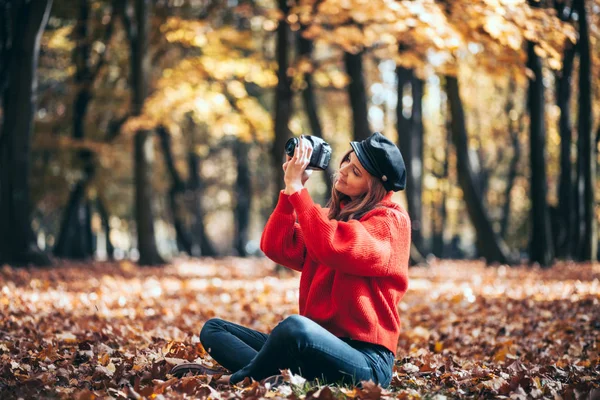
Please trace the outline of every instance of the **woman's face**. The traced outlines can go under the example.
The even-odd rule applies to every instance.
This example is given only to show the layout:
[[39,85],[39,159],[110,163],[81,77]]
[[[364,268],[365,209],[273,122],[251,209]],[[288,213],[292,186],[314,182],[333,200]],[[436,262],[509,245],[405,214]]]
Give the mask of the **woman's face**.
[[353,151],[351,151],[342,162],[338,174],[338,178],[335,183],[334,187],[339,191],[349,196],[353,200],[361,196],[369,190],[369,180],[371,179],[369,173],[364,169]]

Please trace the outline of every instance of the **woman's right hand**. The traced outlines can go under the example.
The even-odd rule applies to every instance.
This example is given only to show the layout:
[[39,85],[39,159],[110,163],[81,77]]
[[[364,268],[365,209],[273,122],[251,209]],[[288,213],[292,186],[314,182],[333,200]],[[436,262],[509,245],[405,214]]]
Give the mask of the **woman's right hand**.
[[[313,170],[306,169],[303,173],[301,179],[303,187],[304,186],[306,182],[310,177],[313,171]],[[286,156],[286,161],[282,166],[284,172],[285,172],[291,158],[293,158],[287,155]]]

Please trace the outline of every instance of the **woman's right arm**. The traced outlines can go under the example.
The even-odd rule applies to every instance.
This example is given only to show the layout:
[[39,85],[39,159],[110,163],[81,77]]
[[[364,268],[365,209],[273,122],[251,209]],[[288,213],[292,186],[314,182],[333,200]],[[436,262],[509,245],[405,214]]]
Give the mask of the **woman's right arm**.
[[293,206],[289,201],[289,196],[281,191],[277,205],[266,224],[261,239],[260,248],[265,254],[269,258],[275,262],[297,271],[302,271],[306,255],[306,249],[301,227],[296,221],[296,217]]

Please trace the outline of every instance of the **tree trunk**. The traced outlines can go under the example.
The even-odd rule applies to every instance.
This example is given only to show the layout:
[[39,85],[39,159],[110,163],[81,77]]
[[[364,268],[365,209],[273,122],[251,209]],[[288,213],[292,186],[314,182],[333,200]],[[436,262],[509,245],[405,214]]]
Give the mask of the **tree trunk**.
[[[184,222],[180,216],[180,207],[177,201],[178,197],[184,194],[186,190],[185,184],[181,178],[179,173],[176,168],[172,152],[171,137],[169,133],[165,127],[162,126],[157,129],[158,138],[159,137],[166,168],[171,179],[171,186],[169,190],[169,202],[175,230],[178,249],[183,251],[192,256],[194,255],[192,249],[192,239],[190,234],[186,228]],[[198,254],[200,249],[198,247]]]
[[561,139],[560,158],[561,169],[560,170],[559,191],[558,195],[559,201],[558,207],[559,221],[557,225],[559,231],[554,233],[554,237],[557,242],[555,245],[557,257],[569,259],[572,257],[574,247],[573,230],[576,226],[576,215],[574,212],[574,201],[573,172],[571,155],[572,135],[572,126],[570,112],[571,88],[571,82],[573,66],[573,62],[575,54],[575,46],[569,45],[564,51],[563,68],[560,77],[557,78],[557,104],[560,110],[559,130]]
[[236,186],[237,202],[235,208],[235,241],[234,245],[238,255],[242,257],[247,256],[246,245],[249,239],[249,223],[250,219],[252,187],[248,154],[250,150],[250,144],[239,140],[235,144],[235,157],[237,161],[237,175]]
[[[447,212],[446,201],[450,187],[449,180],[450,156],[452,137],[451,121],[447,96],[441,99],[441,107],[440,111],[444,125],[446,136],[444,142],[444,150],[445,156],[441,176],[435,176],[446,181],[446,185],[439,189],[441,196],[441,204],[437,210],[432,206],[431,215],[435,211],[437,211],[438,219],[432,217],[433,224],[432,233],[432,252],[437,258],[452,257],[456,257],[457,253],[455,247],[447,251],[447,245],[444,236],[444,229],[446,225]],[[439,219],[439,228],[436,223]],[[434,205],[434,200],[431,201],[432,205]],[[435,174],[435,169],[431,172]]]
[[218,256],[218,252],[206,233],[204,218],[204,210],[202,206],[202,192],[205,186],[203,182],[199,171],[200,163],[199,156],[191,150],[188,154],[188,164],[189,172],[188,191],[192,192],[190,198],[192,203],[190,207],[192,211],[193,218],[192,227],[192,253],[197,254],[196,248],[200,247],[200,254],[209,257],[214,257]]
[[[313,86],[312,73],[304,73],[304,78],[306,86],[302,92],[302,98],[305,111],[307,114],[312,133],[312,135],[323,138],[323,134],[321,125],[318,114],[318,108]],[[310,60],[312,55],[313,44],[312,40],[306,39],[301,35],[305,28],[304,25],[300,30],[298,36],[298,49],[300,57],[305,57]],[[324,179],[327,189],[326,201],[329,200],[333,186],[333,176],[335,172],[331,164],[330,163],[325,171]]]
[[[285,18],[279,21],[277,32],[277,45],[278,83],[276,88],[275,105],[275,137],[271,151],[273,166],[275,173],[276,191],[274,195],[274,205],[277,202],[280,190],[284,187],[284,172],[282,168],[285,158],[284,147],[286,142],[290,136],[288,125],[291,115],[292,109],[292,100],[293,94],[291,88],[291,78],[287,75],[289,42],[291,38],[291,30]],[[286,0],[278,0],[279,7],[284,16],[288,16],[289,8]]]
[[[79,14],[77,24],[74,30],[76,37],[77,45],[74,54],[74,59],[76,67],[75,80],[75,85],[78,89],[73,106],[73,124],[72,137],[76,140],[83,140],[85,136],[85,122],[89,104],[93,97],[93,86],[96,78],[107,58],[108,49],[113,31],[116,3],[120,0],[113,0],[112,6],[113,10],[110,21],[105,30],[104,41],[106,48],[99,58],[95,66],[91,66],[90,59],[91,43],[93,39],[87,30],[90,25],[90,0],[80,0]],[[70,194],[67,204],[72,205],[64,211],[77,213],[77,215],[67,215],[63,219],[57,244],[54,249],[54,254],[61,257],[68,258],[85,259],[93,257],[95,250],[93,245],[85,246],[65,239],[69,237],[91,237],[91,201],[86,197],[87,189],[95,174],[95,167],[94,154],[88,150],[82,150],[77,153],[83,167],[83,176]],[[83,196],[75,190],[81,185],[83,189]],[[81,202],[77,205],[74,200]]]
[[413,134],[411,140],[411,162],[407,177],[412,188],[407,189],[412,190],[411,199],[415,204],[411,205],[414,215],[419,219],[419,229],[412,228],[415,236],[417,246],[422,252],[424,247],[421,226],[422,216],[423,212],[422,207],[423,169],[424,137],[422,110],[422,101],[424,94],[424,82],[414,75],[414,70],[411,82],[413,101],[413,105],[411,117],[411,121]]
[[90,240],[91,236],[91,223],[89,202],[86,198],[87,180],[81,180],[75,186],[71,194],[66,208],[61,225],[62,228],[54,250],[54,254],[59,257],[63,257],[71,259],[84,260],[93,256],[93,246]]
[[578,138],[579,184],[583,186],[582,218],[581,224],[582,230],[577,254],[580,261],[591,261],[597,258],[597,239],[596,218],[594,210],[595,204],[594,186],[596,181],[596,153],[592,133],[592,89],[589,27],[589,23],[585,4],[585,0],[574,0],[574,7],[578,14],[579,34],[578,50],[579,54],[579,89]]
[[178,251],[182,251],[191,256],[200,256],[199,246],[196,255],[194,252],[191,235],[188,232],[179,214],[180,207],[177,201],[178,195],[181,194],[173,185],[169,191],[169,206],[172,215],[176,238],[176,243]]
[[348,86],[348,92],[353,118],[353,135],[355,141],[360,141],[368,138],[371,134],[371,130],[368,121],[368,115],[367,98],[363,72],[362,59],[363,53],[353,54],[345,52],[344,59],[346,71],[350,78],[350,83]]
[[487,197],[489,185],[490,168],[486,167],[484,163],[485,156],[483,148],[481,144],[481,140],[479,140],[479,146],[477,151],[473,151],[474,156],[476,156],[479,164],[479,173],[477,179],[477,186],[479,189],[484,208],[488,207]]
[[521,152],[519,140],[519,129],[514,127],[514,125],[510,116],[510,111],[513,110],[514,105],[513,96],[516,90],[513,79],[511,81],[507,102],[505,108],[510,136],[511,136],[512,146],[514,153],[510,162],[509,171],[507,179],[507,183],[504,195],[505,203],[504,201],[501,223],[500,235],[504,241],[507,239],[508,226],[510,221],[511,199],[511,194],[517,174],[517,168]]
[[103,229],[105,233],[106,237],[106,246],[107,256],[108,260],[112,260],[114,257],[114,247],[111,241],[110,236],[110,217],[109,213],[106,208],[104,201],[99,195],[96,200],[96,206],[101,219]]
[[[65,213],[72,213],[64,216],[57,243],[54,249],[54,254],[59,257],[74,259],[87,259],[93,257],[93,248],[92,243],[85,243],[86,239],[92,233],[87,231],[87,227],[91,225],[91,214],[87,211],[91,209],[86,195],[89,183],[93,177],[95,170],[92,158],[92,153],[88,150],[82,150],[77,153],[83,167],[83,176],[73,189],[70,194]],[[75,84],[78,89],[73,106],[73,126],[72,137],[77,140],[83,140],[85,136],[85,120],[89,104],[92,97],[91,87],[93,83],[93,78],[90,66],[90,38],[88,33],[90,5],[88,0],[80,0],[79,17],[74,31],[77,38],[77,45],[74,55],[76,67]]]
[[434,221],[434,230],[432,233],[432,253],[438,258],[443,258],[446,256],[445,251],[444,228],[447,214],[446,201],[446,193],[442,191],[441,195],[440,204],[436,206],[439,219],[437,224]]
[[[446,226],[447,211],[446,202],[449,187],[449,183],[442,188],[438,189],[441,194],[441,203],[438,210],[439,226],[434,225],[432,245],[432,251],[435,256],[439,258],[443,258],[447,256],[445,251],[446,245],[444,238],[444,230]],[[450,120],[447,109],[449,105],[445,104],[446,110],[443,110],[443,115],[446,115],[446,139],[444,144],[445,150],[445,157],[443,166],[443,170],[441,178],[447,182],[449,178],[449,162],[450,144],[452,139],[451,132]]]
[[502,263],[509,264],[513,263],[506,245],[493,229],[488,215],[485,209],[477,187],[475,183],[476,177],[469,157],[469,153],[465,118],[462,103],[460,98],[457,78],[448,76],[445,78],[451,117],[452,138],[456,151],[458,180],[463,192],[464,199],[467,207],[467,211],[476,231],[478,252],[489,263]]
[[[411,235],[412,243],[422,255],[425,251],[422,234],[422,188],[423,166],[423,135],[422,112],[423,82],[414,75],[414,71],[397,66],[396,73],[398,80],[398,100],[396,112],[397,116],[398,145],[402,152],[407,167],[407,176],[406,195],[408,211],[412,222],[412,230]],[[405,85],[410,85],[413,103],[410,116],[404,114],[403,94]]]
[[[153,148],[152,131],[140,130],[135,133],[135,150],[136,220],[138,236],[138,249],[140,254],[139,265],[155,265],[165,263],[157,250],[154,226],[154,216],[152,208],[152,202],[153,196],[152,181]],[[131,44],[131,72],[133,108],[133,115],[140,115],[148,92],[148,84],[150,64],[150,59],[148,51],[149,23],[149,16],[150,0],[135,0],[135,24]]]
[[531,180],[530,188],[531,198],[531,212],[532,218],[530,248],[530,262],[539,264],[544,267],[551,266],[554,259],[551,229],[547,199],[546,159],[545,148],[544,99],[544,90],[541,61],[534,50],[534,43],[528,42],[527,46],[528,60],[528,68],[533,71],[535,79],[529,81],[528,96],[528,103],[530,115],[530,158]]
[[[11,8],[10,2],[3,0],[0,3],[0,60],[4,60],[0,65],[0,109],[2,109],[3,97],[8,84],[10,62],[8,62],[10,56],[13,43],[13,37],[15,33],[16,14],[15,11],[19,8],[14,6]],[[3,114],[0,113],[0,135],[2,131],[2,126]]]
[[0,264],[5,263],[16,265],[34,264],[39,265],[51,265],[50,258],[39,250],[31,225],[29,185],[30,145],[37,99],[37,69],[41,35],[45,28],[53,0],[33,0],[24,4],[14,4],[12,9],[4,5],[0,6],[0,18],[3,22],[3,31],[0,35],[4,42],[1,46],[2,62],[0,80],[0,97],[3,119],[0,129]]
[[132,98],[133,114],[137,116],[141,114],[148,92],[150,65],[150,59],[148,51],[149,43],[149,18],[150,0],[134,0],[134,6],[135,22],[132,34],[133,41],[131,47],[131,66]]
[[138,248],[140,256],[139,261],[139,265],[154,265],[163,264],[164,262],[158,252],[155,240],[154,220],[151,199],[153,198],[152,181],[152,166],[154,158],[154,153],[152,137],[152,131],[141,130],[135,133],[135,196],[136,202],[135,212],[138,242]]

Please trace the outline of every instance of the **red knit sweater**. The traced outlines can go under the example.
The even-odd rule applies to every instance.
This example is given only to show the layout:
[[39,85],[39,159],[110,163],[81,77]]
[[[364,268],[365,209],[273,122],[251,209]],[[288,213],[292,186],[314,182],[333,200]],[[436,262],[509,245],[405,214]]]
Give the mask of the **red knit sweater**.
[[301,272],[299,303],[299,313],[318,323],[336,336],[379,344],[396,353],[401,324],[397,307],[408,287],[408,267],[411,237],[410,218],[402,207],[391,201],[391,190],[377,208],[364,215],[361,219],[346,222],[327,219],[328,209],[315,204],[306,189],[288,196],[281,190],[278,203],[263,231],[260,248],[272,261]]

